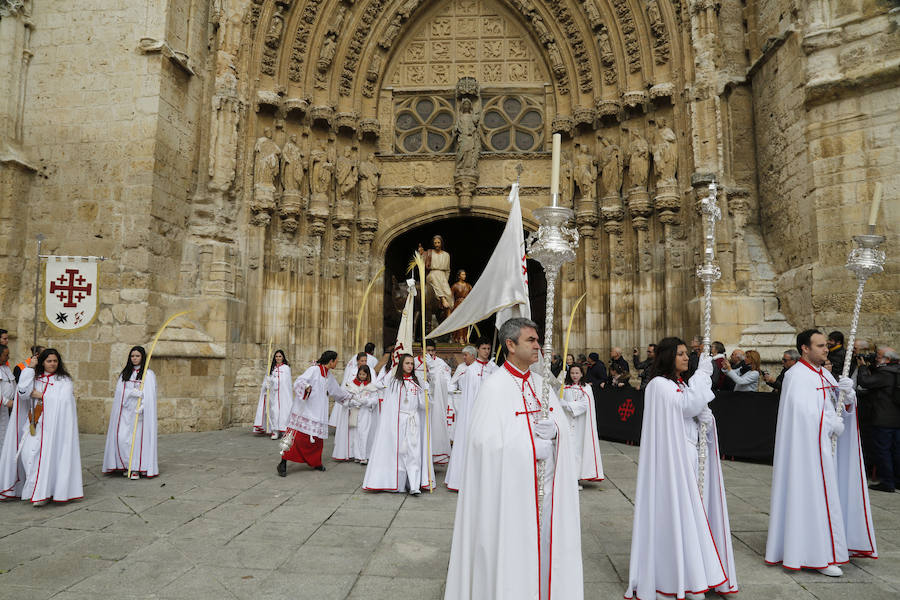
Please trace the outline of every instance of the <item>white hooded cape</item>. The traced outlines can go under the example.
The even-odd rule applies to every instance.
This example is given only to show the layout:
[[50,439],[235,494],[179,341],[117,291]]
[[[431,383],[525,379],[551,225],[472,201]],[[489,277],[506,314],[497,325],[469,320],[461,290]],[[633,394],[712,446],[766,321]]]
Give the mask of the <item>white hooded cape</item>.
[[[34,389],[43,392],[44,410],[36,426],[36,435],[30,436],[28,421],[26,417],[19,438],[21,442],[18,455],[14,452],[4,452],[2,457],[0,498],[18,497],[35,502],[51,499],[57,502],[63,502],[83,497],[82,475],[76,406],[72,379],[51,375],[36,379],[34,369],[27,367],[21,372],[18,384],[18,394],[23,400],[20,410],[27,411],[27,397]],[[9,440],[16,437],[8,435]]]
[[604,478],[597,426],[594,397],[591,384],[579,386],[571,385],[565,387],[563,403],[569,413],[570,423],[570,430],[573,441],[573,456],[579,481],[602,481]]
[[427,375],[429,395],[429,413],[431,444],[431,453],[433,462],[437,464],[445,464],[449,461],[451,449],[449,430],[447,423],[448,386],[451,373],[448,364],[439,357],[433,359],[426,355],[426,362],[423,366],[421,355],[415,357],[415,372],[420,382],[426,378],[425,365],[427,365]]
[[[114,398],[107,435],[102,468],[103,473],[127,471],[131,449],[137,405],[137,399],[126,392],[140,388],[140,380],[136,379],[137,371],[133,370],[128,381],[122,381],[121,376],[117,377]],[[136,432],[134,436],[134,451],[131,461],[132,472],[136,472],[150,478],[159,475],[157,452],[157,388],[155,375],[152,370],[147,370],[144,377],[143,397],[141,403],[144,412],[138,416]]]
[[[425,425],[425,394],[421,386],[415,385],[415,394],[410,393],[406,385],[395,379],[390,372],[383,380],[388,384],[383,393],[378,428],[363,483],[363,488],[372,491],[404,492],[409,489],[410,479],[414,479],[411,487],[417,488],[414,482],[418,478],[419,488],[430,489],[434,487],[434,469],[428,453],[428,437]],[[401,412],[401,405],[409,407],[407,412]]]
[[721,594],[738,592],[728,515],[714,421],[708,432],[705,497],[702,502],[698,482],[697,428],[693,420],[713,397],[709,375],[698,370],[687,387],[665,378],[656,376],[646,387],[638,470],[629,572],[629,584],[624,598],[655,599],[657,592],[677,598],[684,598],[686,593],[702,593],[712,589]]
[[466,436],[477,395],[484,380],[498,368],[494,362],[485,362],[477,360],[470,365],[461,364],[457,369],[452,383],[460,389],[461,393],[457,395],[459,405],[455,407],[455,437],[445,477],[445,484],[450,490],[458,491],[461,481],[466,452]]
[[267,397],[266,390],[266,378],[262,383],[258,402],[258,406],[254,422],[254,432],[270,434],[274,431],[282,433],[287,429],[293,399],[292,380],[292,373],[289,365],[283,364],[273,368],[271,374],[275,380],[272,384]]
[[370,442],[370,435],[373,430],[379,402],[380,391],[376,384],[371,382],[366,385],[361,385],[354,378],[342,386],[353,396],[346,400],[335,402],[335,406],[341,405],[344,409],[339,413],[334,436],[334,445],[332,458],[339,461],[358,460],[367,460],[369,456]]
[[851,556],[877,558],[874,529],[859,441],[856,411],[844,413],[845,430],[838,440],[837,457],[832,456],[828,422],[834,415],[834,399],[837,392],[836,382],[829,370],[813,367],[801,359],[784,377],[778,414],[769,525],[765,560],[771,564],[781,563],[787,569],[820,568],[847,562]]
[[[502,367],[483,382],[473,409],[467,434],[465,461],[457,505],[444,600],[516,600],[546,598],[550,600],[582,600],[584,592],[581,546],[581,528],[577,481],[570,455],[570,441],[567,436],[568,422],[556,397],[551,397],[551,416],[558,428],[553,479],[545,485],[544,512],[545,525],[549,525],[550,545],[542,554],[539,547],[536,461],[528,409],[523,396],[521,379]],[[542,567],[549,570],[549,594],[540,591]],[[536,394],[541,394],[541,377],[532,373],[530,383]],[[541,554],[549,556],[549,565],[541,565]]]

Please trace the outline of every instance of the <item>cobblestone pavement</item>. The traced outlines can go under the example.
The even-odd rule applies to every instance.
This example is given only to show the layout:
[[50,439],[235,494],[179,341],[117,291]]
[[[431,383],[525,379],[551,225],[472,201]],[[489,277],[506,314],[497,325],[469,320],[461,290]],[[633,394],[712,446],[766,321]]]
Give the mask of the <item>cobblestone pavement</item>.
[[[327,461],[327,473],[291,464],[286,479],[276,476],[277,443],[238,428],[224,431],[165,435],[160,438],[161,477],[136,482],[100,473],[104,439],[96,435],[81,435],[82,458],[85,469],[85,500],[39,508],[20,502],[0,503],[0,597],[21,600],[50,598],[72,600],[104,598],[225,599],[342,599],[346,598],[427,600],[441,598],[449,555],[456,496],[442,488],[421,497],[362,491],[363,466]],[[771,468],[763,464],[725,463],[726,484],[742,599],[894,599],[900,596],[900,494],[871,493],[881,559],[852,561],[838,580],[812,572],[791,573],[763,564]],[[625,588],[636,477],[637,447],[601,442],[607,480],[581,491],[585,599],[620,599]]]

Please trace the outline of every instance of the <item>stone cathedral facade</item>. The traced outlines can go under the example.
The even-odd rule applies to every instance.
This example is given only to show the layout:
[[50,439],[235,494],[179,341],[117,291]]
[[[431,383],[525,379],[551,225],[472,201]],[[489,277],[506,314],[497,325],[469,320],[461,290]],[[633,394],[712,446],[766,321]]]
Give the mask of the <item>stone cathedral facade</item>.
[[[860,332],[871,340],[897,343],[900,331],[900,4],[887,0],[87,0],[0,0],[0,326],[10,330],[16,363],[31,344],[36,235],[43,233],[46,253],[103,255],[99,317],[90,328],[64,336],[39,323],[38,339],[60,349],[75,378],[82,431],[104,431],[112,397],[112,381],[132,344],[147,344],[170,313],[191,309],[162,336],[152,367],[160,374],[160,431],[208,430],[252,421],[268,340],[284,350],[298,372],[329,347],[346,360],[354,351],[353,332],[365,289],[392,255],[406,256],[416,249],[396,246],[422,232],[441,231],[451,253],[487,258],[497,238],[482,233],[505,218],[510,184],[519,178],[525,226],[534,229],[533,209],[549,203],[550,136],[563,134],[562,201],[574,209],[581,238],[576,262],[563,267],[556,315],[567,315],[577,297],[588,292],[574,319],[571,347],[577,352],[646,345],[667,334],[699,334],[701,288],[693,271],[701,260],[703,229],[697,202],[715,180],[723,216],[715,239],[722,276],[714,289],[713,338],[778,358],[801,327],[849,330],[855,283],[844,265],[852,236],[862,232],[876,181],[886,190],[877,232],[886,235],[887,271],[869,281]],[[387,264],[363,310],[362,337],[381,345],[391,316],[391,279],[405,276]]]

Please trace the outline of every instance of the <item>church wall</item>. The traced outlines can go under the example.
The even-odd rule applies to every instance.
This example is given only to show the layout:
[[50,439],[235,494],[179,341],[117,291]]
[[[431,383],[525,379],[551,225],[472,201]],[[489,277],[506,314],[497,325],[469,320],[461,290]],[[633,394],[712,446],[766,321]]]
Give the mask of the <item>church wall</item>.
[[[900,92],[896,86],[900,45],[897,36],[898,9],[886,14],[886,5],[870,2],[843,3],[826,1],[808,3],[803,12],[791,12],[789,2],[759,2],[760,38],[775,38],[751,71],[756,129],[761,228],[777,272],[776,287],[783,312],[796,327],[816,326],[848,332],[856,280],[844,266],[853,235],[864,233],[875,182],[883,182],[885,199],[896,198],[900,187],[898,143]],[[870,278],[860,324],[860,335],[884,342],[897,340],[900,277],[896,260],[900,220],[895,201],[883,202],[877,232],[888,236],[886,273]]]

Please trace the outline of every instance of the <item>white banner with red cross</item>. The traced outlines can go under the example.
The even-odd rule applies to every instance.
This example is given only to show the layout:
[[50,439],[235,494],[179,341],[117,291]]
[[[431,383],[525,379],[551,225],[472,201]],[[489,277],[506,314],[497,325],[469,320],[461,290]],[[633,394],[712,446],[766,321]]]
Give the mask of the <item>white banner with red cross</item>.
[[98,308],[98,262],[101,257],[48,256],[46,265],[44,281],[44,318],[54,328],[64,331],[76,331],[89,325],[96,316]]

